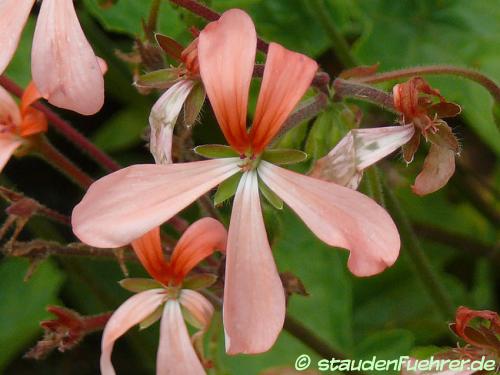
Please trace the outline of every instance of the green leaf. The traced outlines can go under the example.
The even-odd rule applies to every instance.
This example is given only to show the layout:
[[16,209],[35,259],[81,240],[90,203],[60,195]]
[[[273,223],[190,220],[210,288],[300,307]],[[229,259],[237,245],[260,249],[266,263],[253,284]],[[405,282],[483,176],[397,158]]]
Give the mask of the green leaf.
[[92,138],[95,144],[107,152],[113,152],[125,150],[141,143],[141,137],[148,125],[147,117],[149,113],[142,107],[132,106],[118,112],[99,128]]
[[214,205],[217,206],[221,204],[225,201],[229,199],[235,194],[240,180],[243,173],[239,172],[238,173],[230,177],[224,181],[220,184],[216,193],[214,197]]
[[283,209],[283,202],[281,198],[280,198],[259,178],[258,184],[260,190],[262,194],[271,205],[280,210]]
[[190,289],[197,290],[207,288],[213,285],[217,280],[217,275],[213,274],[203,273],[205,274],[196,274],[185,278],[182,284],[183,289]]
[[138,78],[134,83],[136,86],[146,88],[166,88],[170,86],[173,82],[179,78],[179,72],[178,68],[167,68],[149,72],[138,77]]
[[28,261],[12,258],[8,259],[4,258],[0,265],[0,278],[2,282],[0,294],[0,348],[0,373],[7,364],[33,341],[41,332],[39,322],[50,317],[46,310],[47,306],[58,302],[57,295],[63,280],[63,275],[52,261],[44,261],[37,269],[31,278],[26,283],[22,280],[28,269]]
[[120,286],[127,290],[132,292],[137,293],[151,289],[164,288],[164,286],[157,281],[152,279],[144,278],[127,278],[119,281]]
[[212,159],[213,158],[222,158],[239,157],[239,154],[230,147],[230,146],[214,144],[207,145],[203,145],[195,147],[193,151],[197,154],[206,158]]
[[197,83],[192,89],[187,98],[184,104],[184,126],[191,126],[195,124],[198,119],[201,110],[205,101],[206,93],[204,87],[201,83]]
[[267,161],[273,164],[282,165],[294,164],[302,162],[306,160],[308,156],[305,152],[299,150],[291,149],[271,149],[265,151],[262,156],[262,159]]

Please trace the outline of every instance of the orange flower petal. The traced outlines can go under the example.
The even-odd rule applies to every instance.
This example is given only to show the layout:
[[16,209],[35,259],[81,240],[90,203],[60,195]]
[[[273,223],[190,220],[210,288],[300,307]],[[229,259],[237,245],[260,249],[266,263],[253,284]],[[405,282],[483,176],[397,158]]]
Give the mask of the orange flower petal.
[[256,111],[250,135],[253,153],[259,154],[276,134],[309,87],[318,67],[316,62],[305,55],[287,50],[279,44],[270,43],[262,84],[258,99]]

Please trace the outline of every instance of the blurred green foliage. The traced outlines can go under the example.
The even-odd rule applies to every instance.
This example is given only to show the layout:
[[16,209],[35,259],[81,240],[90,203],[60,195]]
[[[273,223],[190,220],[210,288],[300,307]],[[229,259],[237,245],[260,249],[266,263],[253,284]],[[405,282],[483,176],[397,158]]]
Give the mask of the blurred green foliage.
[[[280,271],[292,271],[305,285],[310,297],[291,296],[288,311],[321,337],[350,358],[370,358],[374,355],[390,359],[422,350],[436,351],[432,345],[451,345],[447,324],[453,317],[443,320],[416,276],[413,266],[404,251],[394,267],[380,275],[364,279],[355,278],[347,271],[345,251],[328,247],[318,240],[290,210],[275,211],[266,206],[267,221],[272,223],[273,250]],[[404,2],[388,0],[326,0],[330,15],[352,47],[352,52],[360,64],[380,63],[380,71],[426,64],[449,64],[475,68],[500,82],[500,2],[485,0],[409,0]],[[58,291],[64,303],[87,315],[115,308],[129,295],[118,287],[117,281],[123,277],[115,262],[45,261],[28,283],[21,282],[28,265],[22,261],[2,260],[0,267],[1,288],[0,323],[0,369],[29,348],[40,331],[37,327],[47,304],[57,302]],[[103,149],[127,164],[151,161],[142,139],[150,109],[157,95],[140,96],[132,86],[132,65],[117,58],[115,51],[132,52],[133,39],[143,35],[141,21],[147,18],[151,0],[121,0],[107,9],[100,8],[97,0],[84,0],[78,3],[82,25],[96,50],[110,64],[106,80],[108,97],[103,113],[88,119],[78,119],[77,124]],[[408,169],[398,157],[389,158],[385,165],[391,164],[389,176],[405,211],[413,222],[424,224],[493,248],[499,229],[472,204],[456,176],[444,190],[424,198],[415,197],[408,189],[423,164],[422,152]],[[238,6],[251,14],[261,37],[317,58],[332,77],[340,71],[329,37],[315,16],[315,10],[307,0],[212,0],[206,2],[219,11]],[[491,98],[485,89],[474,83],[450,77],[428,79],[446,98],[460,104],[464,110],[454,129],[463,139],[463,157],[483,180],[493,181],[498,174],[498,162],[493,159],[500,151],[499,132],[494,122]],[[425,251],[456,304],[479,308],[498,309],[498,265],[486,257],[476,255],[475,249],[459,249],[443,240],[426,238],[423,242]],[[310,123],[299,125],[281,139],[279,146],[305,149],[314,160],[324,155],[355,123],[351,107],[338,102]],[[273,366],[292,366],[298,354],[307,353],[319,359],[313,352],[285,331],[273,349],[261,356],[225,356],[219,317],[213,328],[220,344],[210,352],[218,359],[217,366],[221,373],[252,374]],[[129,334],[117,348],[116,360],[118,373],[128,373],[129,367],[141,373],[153,373],[158,325],[143,331]],[[162,0],[157,31],[175,38],[185,45],[192,39],[187,29],[192,25],[204,27],[200,19]],[[28,22],[19,49],[6,74],[22,85],[26,85],[30,78],[29,58],[35,15]],[[221,136],[207,106],[200,122],[193,130],[196,143],[220,143]],[[395,118],[363,104],[363,125],[391,124]],[[56,363],[42,364],[38,367],[47,366],[48,373],[61,373]],[[99,347],[83,346],[97,362]],[[78,200],[79,194],[68,197],[67,213]],[[253,83],[250,101],[255,107],[258,85]],[[133,265],[130,275],[137,277],[145,273]],[[21,181],[12,172],[14,184],[23,191]],[[11,364],[12,371],[22,365],[19,359]]]

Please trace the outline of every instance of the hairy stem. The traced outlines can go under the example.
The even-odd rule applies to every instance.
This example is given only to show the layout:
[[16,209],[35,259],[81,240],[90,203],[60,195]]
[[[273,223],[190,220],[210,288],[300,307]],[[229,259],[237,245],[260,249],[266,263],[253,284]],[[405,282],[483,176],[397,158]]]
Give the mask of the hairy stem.
[[368,85],[350,80],[346,80],[339,78],[335,79],[333,84],[334,94],[334,99],[339,100],[349,97],[370,102],[392,112],[396,113],[393,102],[393,98],[391,94],[384,91]]
[[377,83],[397,79],[410,77],[418,75],[454,75],[466,78],[480,84],[488,90],[495,99],[496,101],[500,101],[500,87],[491,79],[485,75],[475,70],[466,68],[457,67],[449,65],[432,65],[430,66],[416,67],[403,69],[381,73],[355,79],[356,82],[363,83]]

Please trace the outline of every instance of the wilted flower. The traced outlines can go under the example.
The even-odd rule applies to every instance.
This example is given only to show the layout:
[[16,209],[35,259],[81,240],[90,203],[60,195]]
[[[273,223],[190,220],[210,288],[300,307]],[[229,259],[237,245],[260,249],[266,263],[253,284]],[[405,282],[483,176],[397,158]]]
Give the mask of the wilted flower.
[[[165,261],[161,245],[159,228],[157,227],[132,243],[135,253],[148,272],[155,280],[143,279],[124,279],[121,286],[138,293],[126,301],[113,313],[104,330],[102,341],[102,352],[100,362],[102,375],[115,374],[111,361],[111,354],[115,341],[134,325],[141,324],[142,329],[149,326],[161,318],[160,339],[157,355],[157,374],[205,374],[204,368],[193,346],[201,351],[202,345],[202,335],[208,327],[214,310],[212,305],[202,294],[189,288],[187,274],[200,262],[216,250],[224,250],[226,246],[227,232],[220,222],[211,218],[203,218],[192,224],[184,233],[176,245],[169,262]],[[186,318],[198,331],[191,340],[184,319]],[[184,316],[181,307],[185,309]]]
[[[102,106],[104,101],[104,87],[103,74],[105,70],[105,63],[96,57],[81,28],[74,7],[72,0],[43,0],[40,10],[33,40],[32,57],[32,73],[33,79],[41,94],[45,98],[53,105],[75,111],[85,115],[95,114]],[[16,50],[23,29],[35,0],[2,0],[0,4],[0,44],[2,48],[0,54],[0,74],[5,70]]]
[[0,172],[10,158],[20,147],[29,143],[29,138],[34,135],[43,132],[47,131],[47,120],[44,114],[30,106],[41,97],[37,89],[33,83],[30,83],[24,92],[19,107],[6,90],[0,87]]
[[[422,78],[418,77],[394,86],[394,105],[401,114],[402,126],[360,129],[353,129],[324,157],[317,161],[309,174],[314,177],[335,182],[353,189],[358,187],[363,174],[363,170],[401,147],[403,148],[403,156],[406,162],[410,163],[419,146],[421,134],[426,140],[431,142],[431,148],[423,166],[423,170],[418,176],[412,188],[416,194],[421,195],[432,193],[444,186],[455,171],[455,156],[459,151],[459,144],[451,129],[442,118],[457,116],[460,112],[460,108],[457,104],[447,102],[436,89],[432,89]],[[435,104],[431,97],[439,98],[439,102]]]
[[247,132],[246,123],[248,95],[254,66],[257,39],[254,26],[248,15],[240,10],[231,10],[224,13],[218,21],[210,23],[199,35],[198,56],[201,77],[221,129],[231,147],[218,145],[198,147],[198,152],[216,158],[212,160],[166,165],[142,165],[132,166],[107,176],[92,185],[80,204],[74,209],[72,220],[75,234],[85,242],[97,247],[119,247],[173,216],[203,194],[225,181],[218,189],[225,190],[226,198],[235,194],[228,237],[223,313],[227,353],[256,353],[268,350],[275,341],[283,326],[285,314],[285,296],[268,241],[261,210],[259,188],[266,198],[278,206],[282,198],[318,237],[329,245],[351,250],[348,263],[350,270],[360,277],[378,273],[394,263],[399,253],[400,241],[396,227],[386,211],[369,198],[355,191],[281,168],[273,164],[285,164],[304,160],[304,153],[296,150],[265,150],[308,88],[317,69],[317,64],[306,56],[290,51],[275,43],[270,44],[252,129]]

